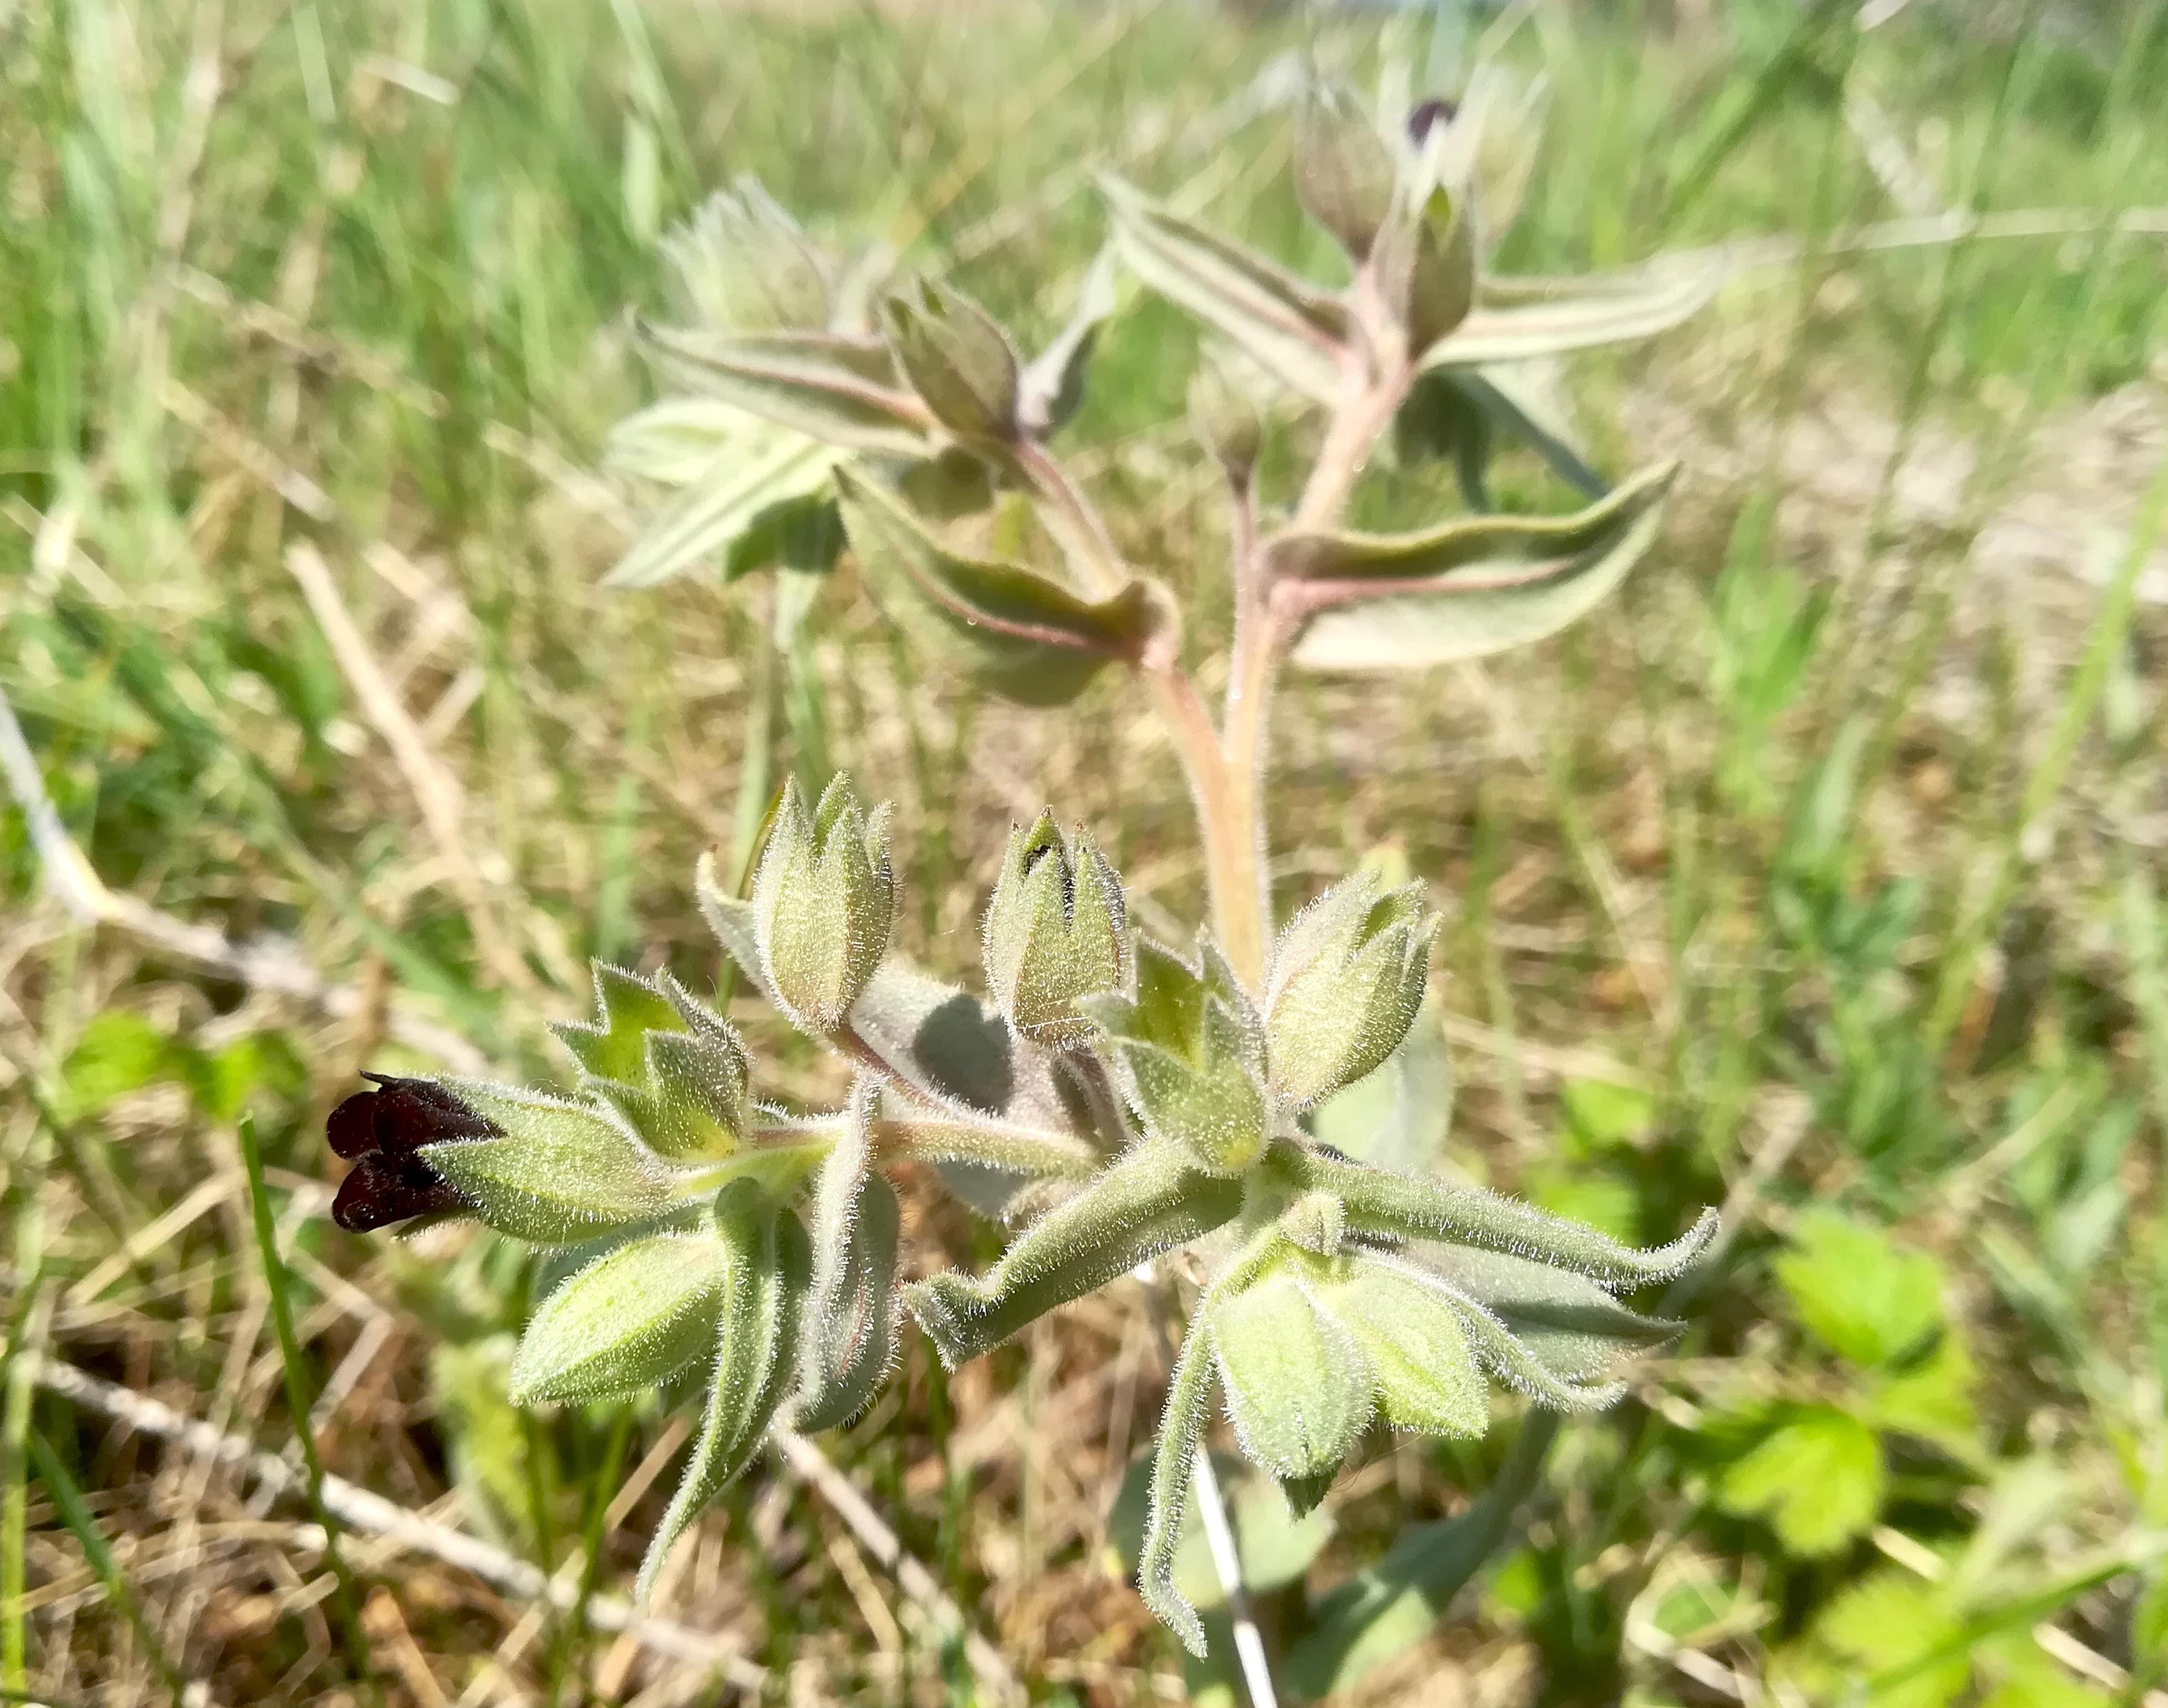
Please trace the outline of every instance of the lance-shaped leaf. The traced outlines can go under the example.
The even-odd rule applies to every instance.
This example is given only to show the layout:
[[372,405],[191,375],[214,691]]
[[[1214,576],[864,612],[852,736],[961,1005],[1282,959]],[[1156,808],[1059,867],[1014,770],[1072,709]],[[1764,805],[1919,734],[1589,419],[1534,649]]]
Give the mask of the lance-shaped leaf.
[[728,1255],[720,1241],[704,1233],[645,1237],[620,1246],[570,1276],[543,1301],[523,1332],[511,1370],[510,1396],[514,1403],[551,1402],[577,1403],[623,1395],[666,1383],[715,1345]]
[[1356,1338],[1375,1378],[1379,1403],[1387,1422],[1394,1427],[1435,1435],[1477,1437],[1486,1432],[1489,1419],[1486,1385],[1475,1363],[1459,1316],[1446,1302],[1388,1260],[1363,1254],[1351,1260],[1342,1280],[1323,1293],[1323,1302]]
[[644,1603],[673,1545],[704,1509],[745,1467],[757,1450],[795,1372],[800,1316],[810,1279],[810,1256],[803,1228],[754,1182],[740,1181],[725,1189],[716,1200],[715,1232],[725,1253],[713,1373],[691,1461],[640,1565],[635,1599]]
[[1071,316],[1049,344],[1023,369],[1017,410],[1019,425],[1028,436],[1044,439],[1066,423],[1083,401],[1087,372],[1101,326],[1113,314],[1117,305],[1113,250],[1103,250],[1084,274]]
[[1297,663],[1315,669],[1407,668],[1475,658],[1533,643],[1579,619],[1613,590],[1654,543],[1676,464],[1646,470],[1585,512],[1563,517],[1476,517],[1419,533],[1384,536],[1310,533],[1281,533],[1267,546],[1267,560],[1283,583],[1276,591],[1303,623],[1293,655]]
[[1404,1239],[1438,1240],[1521,1256],[1576,1272],[1607,1290],[1620,1291],[1674,1279],[1697,1259],[1718,1228],[1714,1210],[1706,1211],[1686,1235],[1666,1246],[1645,1250],[1627,1246],[1596,1230],[1489,1191],[1387,1171],[1331,1157],[1308,1147],[1283,1139],[1274,1144],[1270,1162],[1297,1186],[1333,1193],[1342,1200],[1350,1228]]
[[886,1179],[871,1168],[870,1128],[879,1099],[877,1082],[867,1076],[854,1088],[846,1125],[822,1167],[813,1198],[812,1274],[801,1338],[793,1426],[810,1433],[848,1423],[869,1404],[895,1356],[897,1305],[895,1276],[901,1217],[896,1196]]
[[668,1196],[665,1173],[624,1129],[592,1107],[538,1092],[464,1079],[445,1081],[463,1103],[500,1129],[498,1136],[428,1144],[419,1153],[494,1229],[541,1244],[574,1244],[662,1209]]
[[720,457],[741,458],[751,447],[779,432],[773,425],[729,404],[708,397],[668,396],[619,421],[610,428],[603,460],[609,469],[674,489],[684,486],[707,475]]
[[1625,273],[1555,278],[1484,278],[1476,305],[1456,327],[1423,356],[1425,368],[1511,363],[1652,337],[1682,323],[1711,302],[1729,273],[1723,263],[1704,257],[1683,257]]
[[1337,296],[1294,275],[1278,264],[1177,213],[1118,179],[1105,177],[1101,182],[1124,259],[1144,283],[1225,337],[1294,391],[1320,401],[1331,401],[1338,393],[1352,334],[1350,316]]
[[1176,1583],[1175,1570],[1201,1437],[1209,1420],[1214,1360],[1201,1308],[1198,1318],[1193,1320],[1170,1377],[1168,1393],[1157,1436],[1150,1488],[1149,1509],[1140,1557],[1139,1589],[1149,1609],[1178,1636],[1187,1651],[1201,1658],[1207,1653],[1204,1628],[1195,1610],[1184,1598]]
[[1097,1289],[1141,1263],[1222,1226],[1241,1212],[1243,1194],[1240,1181],[1204,1173],[1177,1146],[1146,1143],[1123,1155],[1076,1195],[1035,1220],[982,1278],[944,1272],[906,1289],[906,1302],[934,1343],[945,1364],[952,1369],[996,1346],[1047,1312]]
[[1005,695],[1023,703],[1050,707],[1072,699],[1102,667],[1115,660],[1133,659],[1173,616],[1163,591],[1137,580],[1102,602],[1087,601],[1051,580],[1015,565],[968,559],[948,550],[894,497],[844,467],[835,475],[846,527],[874,598],[910,639],[929,652],[948,659]]
[[1684,1324],[1634,1313],[1586,1277],[1522,1257],[1464,1246],[1425,1242],[1414,1249],[1415,1260],[1445,1277],[1456,1289],[1483,1305],[1501,1321],[1519,1343],[1562,1382],[1582,1382],[1603,1375],[1621,1360],[1676,1339]]
[[657,585],[718,560],[725,576],[741,576],[784,556],[776,520],[792,502],[825,494],[830,474],[843,457],[842,448],[778,427],[766,443],[741,453],[736,447],[711,460],[654,519],[604,579],[606,587],[632,588]]
[[1215,1298],[1207,1315],[1217,1366],[1239,1441],[1251,1461],[1283,1480],[1327,1477],[1337,1468],[1372,1413],[1373,1373],[1358,1339],[1335,1313],[1321,1308],[1295,1272],[1283,1266],[1241,1289]]
[[646,344],[677,382],[831,445],[869,454],[917,458],[930,454],[931,417],[923,403],[903,388],[886,347],[869,340],[822,332],[783,332],[739,335],[646,326],[641,329]]

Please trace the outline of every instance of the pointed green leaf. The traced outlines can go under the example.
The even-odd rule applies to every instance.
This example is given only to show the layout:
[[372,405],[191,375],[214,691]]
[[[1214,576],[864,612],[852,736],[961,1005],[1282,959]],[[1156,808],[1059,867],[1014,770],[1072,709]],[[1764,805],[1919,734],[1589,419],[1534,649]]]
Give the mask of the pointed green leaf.
[[1326,1156],[1313,1148],[1283,1141],[1275,1143],[1272,1159],[1299,1186],[1334,1193],[1343,1201],[1351,1228],[1407,1239],[1442,1240],[1534,1259],[1577,1272],[1609,1290],[1622,1290],[1673,1279],[1693,1262],[1717,1230],[1716,1212],[1707,1210],[1687,1234],[1666,1246],[1643,1250],[1624,1245],[1591,1228],[1557,1217],[1519,1201],[1480,1190],[1398,1174]]
[[1213,1365],[1209,1334],[1193,1319],[1171,1376],[1167,1397],[1156,1440],[1150,1492],[1150,1506],[1140,1558],[1139,1581],[1141,1595],[1152,1612],[1176,1634],[1190,1653],[1201,1658],[1206,1653],[1204,1631],[1195,1610],[1177,1587],[1175,1572],[1202,1434],[1209,1423]]
[[1617,1361],[1674,1339],[1683,1326],[1676,1321],[1648,1317],[1627,1308],[1595,1282],[1570,1271],[1501,1252],[1427,1242],[1417,1248],[1421,1262],[1498,1317],[1521,1345],[1560,1382],[1581,1382],[1604,1376]]
[[1015,565],[967,559],[946,549],[895,498],[843,467],[835,474],[847,529],[872,596],[910,639],[930,653],[948,658],[1009,698],[1029,705],[1054,706],[1072,699],[1108,661],[1134,658],[1172,618],[1172,607],[1161,590],[1137,580],[1103,601],[1088,602],[1051,580]]
[[646,342],[677,382],[830,445],[868,454],[916,458],[930,454],[931,418],[923,404],[903,387],[886,349],[877,342],[830,333],[789,332],[739,335],[649,326],[641,328]]
[[610,469],[672,488],[683,487],[710,474],[723,457],[741,461],[750,449],[788,432],[736,407],[712,398],[670,396],[619,421],[610,429],[603,461]]
[[1292,608],[1305,618],[1293,655],[1296,663],[1314,669],[1406,668],[1475,658],[1533,643],[1579,619],[1613,590],[1654,543],[1676,466],[1645,470],[1590,509],[1566,517],[1481,517],[1459,520],[1432,530],[1392,536],[1283,533],[1267,545],[1267,560]]
[[894,1360],[898,1300],[895,1281],[901,1212],[894,1189],[872,1168],[869,1128],[878,1101],[878,1084],[868,1075],[853,1093],[848,1123],[823,1165],[813,1197],[812,1276],[802,1334],[793,1426],[810,1433],[848,1423],[869,1405]]
[[1278,1477],[1300,1478],[1330,1473],[1340,1465],[1370,1415],[1373,1402],[1372,1374],[1358,1339],[1335,1313],[1321,1308],[1295,1274],[1282,1270],[1214,1302],[1207,1316],[1215,1360],[1239,1441],[1251,1461]]
[[1223,335],[1290,389],[1315,400],[1330,402],[1339,392],[1353,331],[1347,310],[1336,296],[1299,278],[1270,260],[1153,200],[1119,179],[1103,178],[1101,182],[1124,260],[1144,283]]
[[1125,1153],[1079,1192],[1034,1222],[982,1278],[944,1272],[906,1289],[906,1302],[951,1369],[991,1349],[1044,1313],[1099,1288],[1144,1261],[1222,1226],[1241,1211],[1241,1182],[1205,1174],[1178,1148],[1148,1143]]
[[825,494],[829,475],[845,453],[787,429],[776,428],[773,440],[748,456],[734,450],[712,461],[657,515],[604,579],[604,586],[634,589],[657,585],[713,563],[731,576],[741,575],[774,560],[776,550],[747,552],[741,547],[764,522],[773,535],[776,513],[790,501]]
[[502,1129],[502,1136],[427,1144],[417,1152],[474,1207],[479,1218],[501,1232],[541,1244],[570,1244],[658,1211],[667,1199],[667,1178],[628,1134],[593,1108],[539,1093],[454,1078],[444,1083],[471,1109]]
[[725,1248],[709,1233],[657,1235],[627,1243],[577,1272],[548,1295],[527,1325],[512,1366],[509,1392],[514,1403],[582,1402],[622,1395],[666,1383],[714,1345],[726,1260]]
[[1729,274],[1724,265],[1705,258],[1681,257],[1630,272],[1558,278],[1483,278],[1478,305],[1453,332],[1428,351],[1422,362],[1426,369],[1515,362],[1655,336],[1686,321],[1712,300]]
[[1087,371],[1102,325],[1113,315],[1117,305],[1113,249],[1102,250],[1082,277],[1070,318],[1043,351],[1030,362],[1022,375],[1018,406],[1019,424],[1028,436],[1044,439],[1067,422],[1083,401]]
[[800,1223],[752,1181],[740,1181],[724,1190],[715,1206],[715,1233],[726,1254],[714,1369],[692,1459],[640,1565],[635,1599],[644,1603],[672,1546],[711,1500],[744,1469],[761,1444],[795,1372],[800,1316],[811,1267],[807,1239]]

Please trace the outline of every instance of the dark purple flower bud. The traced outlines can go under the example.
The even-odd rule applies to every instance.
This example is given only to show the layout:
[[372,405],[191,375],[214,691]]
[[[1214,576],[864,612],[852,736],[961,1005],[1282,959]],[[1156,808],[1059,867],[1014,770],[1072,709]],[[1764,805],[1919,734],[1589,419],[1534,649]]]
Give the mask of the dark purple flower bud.
[[333,1220],[348,1231],[364,1232],[418,1216],[458,1210],[465,1201],[417,1151],[422,1145],[489,1137],[501,1131],[442,1086],[430,1080],[364,1074],[378,1089],[351,1095],[331,1112],[326,1132],[333,1153],[356,1164],[340,1186],[332,1207]]
[[1412,111],[1407,122],[1407,127],[1411,141],[1419,146],[1427,141],[1433,126],[1441,122],[1451,124],[1458,116],[1457,103],[1443,98],[1431,98],[1423,102]]

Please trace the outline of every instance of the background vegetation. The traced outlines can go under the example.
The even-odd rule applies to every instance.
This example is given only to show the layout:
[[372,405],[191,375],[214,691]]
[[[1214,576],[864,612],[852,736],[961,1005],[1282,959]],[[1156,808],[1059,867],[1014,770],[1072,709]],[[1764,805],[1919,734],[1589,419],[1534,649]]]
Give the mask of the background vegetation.
[[[1120,1570],[1121,1487],[1161,1396],[1165,1352],[1140,1288],[1117,1289],[949,1378],[920,1338],[871,1416],[736,1488],[663,1584],[655,1627],[545,1609],[540,1582],[620,1589],[660,1508],[680,1430],[662,1406],[519,1416],[502,1393],[530,1265],[486,1236],[417,1249],[332,1228],[321,1118],[363,1067],[431,1069],[460,1048],[519,1078],[559,1071],[541,1024],[585,1009],[588,955],[643,962],[713,990],[720,958],[690,903],[695,854],[730,838],[749,726],[816,780],[839,764],[899,803],[906,950],[962,973],[1006,826],[1048,801],[1093,826],[1156,931],[1201,913],[1175,764],[1111,688],[1048,719],[917,679],[841,570],[769,682],[765,581],[599,591],[649,496],[594,475],[608,424],[650,395],[622,316],[657,300],[657,233],[731,174],[751,170],[821,230],[879,234],[1035,334],[1053,326],[1105,227],[1087,173],[1100,161],[1311,268],[1332,264],[1286,188],[1288,51],[1375,72],[1382,33],[1443,80],[1476,26],[1367,14],[1252,17],[1200,5],[729,6],[539,0],[0,0],[0,1163],[6,1178],[0,1700],[64,1702],[905,1700],[1235,1700],[1146,1616]],[[1286,1692],[1398,1702],[2157,1702],[2168,1680],[2168,938],[2162,766],[2168,13],[2162,3],[1653,3],[1530,8],[1507,52],[1552,79],[1550,133],[1509,271],[1610,267],[1676,247],[1740,245],[1718,306],[1652,347],[1576,363],[1570,390],[1600,464],[1685,458],[1667,544],[1608,608],[1510,669],[1298,682],[1279,708],[1275,880],[1286,908],[1363,858],[1405,862],[1447,910],[1437,1024],[1456,1066],[1451,1166],[1642,1239],[1727,1200],[1735,1238],[1683,1306],[1693,1327],[1616,1412],[1570,1424],[1506,1548],[1443,1607],[1422,1593],[1443,1535],[1511,1445],[1373,1443],[1309,1532],[1237,1509]],[[1194,338],[1174,310],[1139,297],[1108,327],[1074,442],[1134,560],[1178,583],[1219,572],[1219,507],[1180,418]],[[998,1241],[929,1190],[906,1209],[914,1265],[984,1261]],[[1378,469],[1362,499],[1374,523],[1455,506],[1448,475]],[[254,1470],[171,1446],[134,1395],[272,1455]],[[924,1570],[895,1576],[828,1467],[860,1490]],[[1565,507],[1533,459],[1500,469],[1508,507]],[[40,782],[84,866],[32,837]],[[392,1506],[322,1525],[340,1478]],[[465,1570],[416,1518],[486,1540]],[[835,1094],[803,1050],[789,1093]]]

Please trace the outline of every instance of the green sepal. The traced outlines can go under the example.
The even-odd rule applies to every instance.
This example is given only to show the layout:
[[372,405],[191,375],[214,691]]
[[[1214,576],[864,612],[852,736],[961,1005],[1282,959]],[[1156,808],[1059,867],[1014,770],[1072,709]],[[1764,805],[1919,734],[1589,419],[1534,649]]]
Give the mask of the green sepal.
[[1486,1433],[1489,1422],[1487,1386],[1471,1352],[1459,1315],[1449,1302],[1390,1257],[1363,1255],[1352,1258],[1345,1277],[1325,1294],[1327,1303],[1361,1345],[1375,1382],[1380,1411],[1391,1427],[1434,1435],[1475,1438]]
[[1383,1063],[1404,1041],[1423,999],[1431,946],[1442,921],[1423,906],[1421,885],[1411,883],[1380,898],[1374,875],[1365,872],[1334,886],[1294,916],[1281,931],[1273,952],[1266,995],[1266,1022],[1270,1080],[1275,1090],[1305,1106],[1356,1081]]
[[985,919],[982,946],[990,989],[1004,1016],[1024,1035],[1048,1048],[1067,1048],[1088,1041],[1094,1024],[1076,1007],[1079,999],[1121,989],[1127,981],[1131,947],[1124,901],[1119,879],[1087,833],[1079,827],[1072,837],[1064,836],[1048,810],[1028,828],[1012,828],[1001,873]]
[[867,1408],[894,1361],[898,1305],[895,1274],[901,1217],[896,1194],[885,1178],[872,1168],[869,1128],[879,1104],[879,1084],[869,1075],[854,1089],[844,1135],[831,1148],[814,1190],[811,1231],[812,1270],[800,1350],[798,1385],[793,1401],[793,1426],[808,1433],[847,1424]]
[[653,984],[630,971],[597,961],[590,963],[597,1005],[597,1019],[592,1022],[552,1021],[549,1029],[564,1043],[585,1073],[594,1079],[638,1083],[644,1075],[646,1034],[655,1030],[677,1030],[683,1024],[669,1000]]
[[1016,564],[968,558],[948,549],[895,497],[845,466],[835,476],[843,520],[870,595],[906,637],[930,655],[947,660],[1007,698],[1033,706],[1065,704],[1108,662],[1135,659],[1177,619],[1172,601],[1158,585],[1134,579],[1103,600],[1088,601],[1060,583]]
[[551,1028],[573,1053],[592,1081],[588,1089],[619,1111],[652,1151],[673,1160],[704,1161],[729,1154],[742,1143],[749,1124],[749,1063],[736,1031],[664,973],[651,983],[623,969],[598,964],[594,969],[600,1017],[596,1024],[556,1022]]
[[1283,1140],[1273,1147],[1273,1160],[1299,1186],[1334,1193],[1342,1201],[1351,1228],[1403,1239],[1439,1240],[1526,1257],[1577,1273],[1613,1292],[1672,1281],[1694,1261],[1718,1229],[1715,1211],[1706,1210],[1687,1234],[1664,1247],[1645,1249],[1630,1248],[1596,1230],[1490,1192],[1427,1178],[1396,1174],[1330,1157],[1308,1146]]
[[727,1254],[711,1233],[653,1235],[623,1244],[571,1275],[546,1297],[528,1323],[512,1365],[509,1395],[514,1403],[577,1403],[613,1398],[659,1386],[675,1376],[715,1344]]
[[544,1245],[571,1244],[660,1211],[669,1197],[667,1173],[627,1132],[593,1107],[539,1092],[460,1079],[444,1082],[468,1107],[500,1128],[500,1136],[425,1144],[417,1152],[469,1202],[476,1216],[497,1231]]
[[1330,1474],[1338,1467],[1371,1414],[1373,1399],[1371,1372],[1359,1340],[1332,1311],[1324,1308],[1294,1267],[1282,1265],[1242,1289],[1215,1297],[1205,1315],[1230,1415],[1246,1456],[1276,1477],[1304,1478]]
[[1146,939],[1137,948],[1137,987],[1134,999],[1110,995],[1081,1000],[1078,1005],[1108,1033],[1100,1050],[1148,1134],[1188,1151],[1199,1166],[1223,1175],[1238,1175],[1262,1157],[1270,1133],[1270,1111],[1261,1082],[1264,1060],[1263,1029],[1250,999],[1209,946],[1195,966]]
[[883,329],[897,365],[937,422],[966,440],[1006,442],[1015,437],[1021,364],[1016,349],[1001,325],[981,305],[954,288],[922,280],[890,292],[878,305]]
[[1139,1588],[1149,1609],[1178,1636],[1186,1650],[1202,1659],[1207,1652],[1203,1622],[1176,1584],[1175,1569],[1202,1435],[1208,1423],[1214,1362],[1208,1333],[1201,1327],[1201,1318],[1192,1321],[1171,1375],[1166,1400],[1157,1435],[1150,1478],[1148,1515],[1140,1553]]
[[809,1243],[800,1223],[753,1181],[740,1181],[724,1190],[715,1204],[715,1235],[725,1250],[714,1369],[691,1461],[643,1559],[635,1588],[635,1600],[645,1603],[663,1563],[681,1535],[756,1454],[795,1373],[800,1318],[812,1266]]
[[1240,1213],[1243,1194],[1239,1182],[1206,1173],[1180,1148],[1147,1142],[1123,1154],[1076,1194],[1033,1222],[986,1275],[973,1279],[947,1271],[905,1288],[906,1303],[934,1343],[944,1365],[952,1369],[1002,1343],[1043,1314],[1097,1289],[1141,1263],[1222,1226]]
[[838,773],[810,814],[794,778],[787,779],[753,885],[753,916],[764,981],[788,1016],[804,1029],[824,1037],[839,1026],[886,955],[894,916],[894,883],[888,851],[885,805],[869,816],[862,812],[847,777]]

